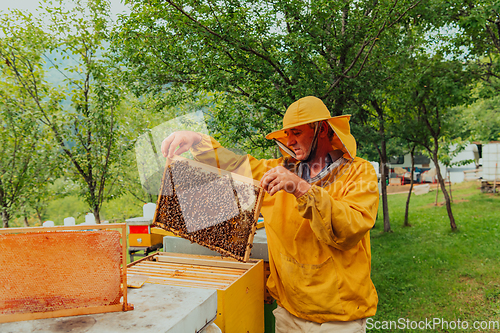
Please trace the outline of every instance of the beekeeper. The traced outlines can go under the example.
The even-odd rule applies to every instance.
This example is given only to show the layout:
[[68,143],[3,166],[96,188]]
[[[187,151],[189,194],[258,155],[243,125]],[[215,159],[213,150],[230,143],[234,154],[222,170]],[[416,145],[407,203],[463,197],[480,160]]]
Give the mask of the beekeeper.
[[[376,172],[370,163],[356,156],[356,141],[350,132],[349,115],[331,117],[327,108],[319,98],[309,96],[300,99],[289,106],[283,119],[283,128],[267,135],[267,139],[275,140],[280,147],[283,157],[278,159],[258,160],[248,155],[254,179],[260,179],[260,184],[266,191],[261,211],[264,218],[268,244],[270,271],[267,287],[271,295],[276,299],[278,306],[274,311],[276,332],[366,332],[366,318],[375,315],[378,297],[370,276],[371,256],[369,231],[374,225],[379,200]],[[235,155],[224,148],[210,136],[194,132],[182,131],[171,135],[163,141],[161,150],[164,156],[178,155],[190,149],[197,159],[203,160],[204,153],[210,150],[217,152],[218,163],[221,167],[234,165]]]

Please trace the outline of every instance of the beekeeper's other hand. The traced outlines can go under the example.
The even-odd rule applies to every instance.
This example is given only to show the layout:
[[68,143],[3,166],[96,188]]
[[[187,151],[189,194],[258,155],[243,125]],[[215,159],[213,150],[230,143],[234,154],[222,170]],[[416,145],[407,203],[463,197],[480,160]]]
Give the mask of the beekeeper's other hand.
[[197,144],[201,141],[202,137],[200,133],[189,131],[178,131],[173,133],[163,140],[161,147],[161,151],[164,157],[172,158],[175,155],[179,155],[187,151],[193,146]]

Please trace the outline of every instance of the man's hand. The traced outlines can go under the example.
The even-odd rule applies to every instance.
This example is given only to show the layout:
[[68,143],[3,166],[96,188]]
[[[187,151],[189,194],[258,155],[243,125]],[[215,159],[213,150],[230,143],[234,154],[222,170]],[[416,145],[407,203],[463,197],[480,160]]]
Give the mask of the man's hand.
[[283,190],[294,195],[298,198],[307,192],[311,187],[311,185],[301,178],[288,170],[282,166],[279,166],[272,169],[265,173],[260,182],[260,186],[272,196],[279,191]]
[[[173,133],[163,140],[161,147],[161,151],[164,157],[172,158],[175,155],[179,155],[185,152],[195,145],[199,143],[202,138],[201,134],[195,132],[189,131],[179,131]],[[177,146],[179,148],[176,150]]]

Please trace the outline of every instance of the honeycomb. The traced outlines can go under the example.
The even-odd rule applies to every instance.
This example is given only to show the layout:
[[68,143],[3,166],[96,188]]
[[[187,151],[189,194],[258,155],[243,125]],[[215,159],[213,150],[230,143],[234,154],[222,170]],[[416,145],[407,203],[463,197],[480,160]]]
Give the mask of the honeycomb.
[[120,300],[123,296],[121,282],[122,247],[120,240],[122,236],[119,231],[111,230],[89,231],[73,231],[64,231],[32,232],[0,235],[0,284],[2,288],[0,295],[0,315],[7,315],[54,311],[66,309],[93,307],[120,304]]
[[191,241],[207,247],[224,255],[244,261],[248,258],[259,212],[262,189],[250,182],[234,179],[230,173],[218,173],[199,166],[195,162],[187,160],[177,160],[166,166],[153,224],[159,227]]

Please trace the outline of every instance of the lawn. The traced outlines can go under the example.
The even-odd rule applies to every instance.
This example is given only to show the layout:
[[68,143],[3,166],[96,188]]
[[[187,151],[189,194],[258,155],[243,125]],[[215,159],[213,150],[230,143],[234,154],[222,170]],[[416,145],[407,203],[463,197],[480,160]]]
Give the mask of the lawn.
[[[412,195],[410,207],[410,227],[402,227],[407,194],[389,195],[389,201],[392,233],[383,233],[383,222],[380,208],[379,218],[375,227],[371,232],[372,244],[372,278],[379,296],[378,312],[371,320],[368,331],[373,332],[454,332],[463,331],[500,332],[498,325],[494,330],[492,321],[500,322],[500,195],[480,193],[478,182],[471,182],[453,185],[453,200],[452,208],[459,231],[452,232],[450,226],[445,206],[435,206],[435,192],[418,196]],[[473,329],[473,321],[480,321],[476,324],[484,329]],[[436,325],[429,329],[432,320]],[[390,321],[394,321],[391,330]],[[486,328],[489,323],[491,329]]]

